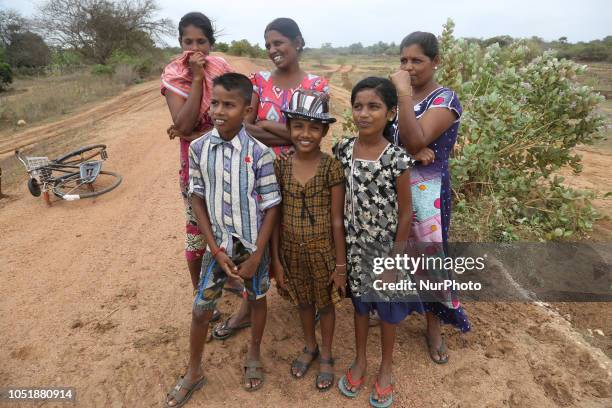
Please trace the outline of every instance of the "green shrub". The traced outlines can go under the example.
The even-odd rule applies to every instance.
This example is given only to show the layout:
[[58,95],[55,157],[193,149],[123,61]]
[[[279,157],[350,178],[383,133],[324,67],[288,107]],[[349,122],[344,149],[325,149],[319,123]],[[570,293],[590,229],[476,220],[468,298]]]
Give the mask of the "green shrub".
[[91,73],[95,75],[112,75],[114,72],[114,67],[110,65],[96,64],[91,67]]
[[[157,51],[158,55],[150,51],[147,51],[137,55],[132,54],[121,51],[115,51],[109,60],[109,65],[112,65],[116,71],[118,66],[124,65],[132,67],[132,69],[137,75],[138,80],[146,78],[157,71],[161,72],[163,56],[163,51]],[[153,61],[159,61],[158,65]]]
[[216,44],[215,42],[214,49],[215,51],[227,53],[229,50],[229,46],[227,43],[221,42],[217,42]]
[[227,52],[231,55],[241,56],[245,56],[253,58],[266,58],[267,54],[265,50],[261,48],[258,44],[251,45],[248,40],[244,39],[237,41],[232,41],[229,47]]
[[8,87],[13,81],[13,76],[11,68],[7,63],[1,63],[0,61],[0,91],[6,90]]
[[581,171],[580,157],[572,151],[577,144],[591,144],[600,137],[598,133],[605,124],[604,117],[596,110],[603,98],[587,86],[581,86],[575,78],[587,68],[568,60],[560,60],[550,51],[532,59],[526,57],[531,50],[521,41],[512,42],[502,50],[496,42],[487,48],[452,37],[454,23],[448,20],[440,41],[442,61],[437,77],[439,82],[457,92],[464,110],[456,151],[450,163],[456,197],[456,212],[469,212],[476,222],[487,223],[481,227],[489,230],[481,235],[486,239],[507,240],[520,238],[541,239],[555,239],[589,231],[599,215],[592,206],[593,193],[571,189],[563,185],[563,178],[558,176],[559,169],[570,167],[576,174]]

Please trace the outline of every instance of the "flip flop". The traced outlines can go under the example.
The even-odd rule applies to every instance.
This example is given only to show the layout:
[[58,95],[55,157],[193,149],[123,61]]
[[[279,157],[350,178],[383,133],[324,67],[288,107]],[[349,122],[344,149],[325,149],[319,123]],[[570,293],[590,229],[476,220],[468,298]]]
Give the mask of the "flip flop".
[[[345,396],[349,398],[356,398],[358,395],[363,385],[365,378],[365,372],[359,380],[353,380],[352,376],[351,368],[348,369],[346,374],[341,377],[338,383],[338,387],[341,393]],[[358,388],[354,391],[349,390],[348,386],[352,388],[356,387]],[[349,383],[347,387],[347,382]]]
[[[229,326],[229,322],[231,318],[230,316],[225,322],[221,324],[214,327],[212,333],[212,337],[217,340],[224,340],[230,337],[240,330],[251,326],[251,322],[245,322],[238,325],[234,327]],[[228,331],[226,334],[222,335],[217,334],[218,330]]]
[[[199,380],[191,385],[191,387],[184,386],[186,382],[184,376],[180,376],[178,381],[171,391],[167,394],[165,402],[165,408],[179,408],[185,405],[189,400],[192,396],[194,392],[202,388],[202,386],[206,383],[206,379],[204,376]],[[181,399],[178,394],[183,388],[188,391]],[[171,398],[176,401],[176,405],[169,405],[169,399]]]
[[[425,337],[430,357],[433,362],[440,365],[448,363],[449,358],[446,347],[444,338],[442,335],[440,346],[436,349],[434,349],[428,336],[426,334]],[[439,360],[435,359],[436,354]],[[440,357],[445,354],[444,358]]]
[[[381,389],[377,380],[375,383],[375,388],[370,394],[369,402],[372,407],[379,408],[387,408],[391,406],[393,402],[393,382],[383,389]],[[380,402],[378,399],[374,399],[375,396],[380,397],[384,397],[389,396],[384,402]]]
[[[259,389],[263,386],[264,382],[264,378],[263,367],[259,360],[247,360],[243,366],[244,370],[244,379],[243,388],[247,391],[251,392]],[[246,382],[253,379],[257,379],[261,381],[257,386],[253,387],[246,387]]]

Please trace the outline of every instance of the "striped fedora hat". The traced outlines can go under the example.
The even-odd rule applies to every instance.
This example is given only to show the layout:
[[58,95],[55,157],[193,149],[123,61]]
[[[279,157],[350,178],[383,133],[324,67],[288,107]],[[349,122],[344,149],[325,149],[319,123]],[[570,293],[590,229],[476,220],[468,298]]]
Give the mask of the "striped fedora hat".
[[310,90],[297,89],[293,94],[287,109],[281,109],[288,119],[303,119],[321,122],[327,124],[336,122],[336,119],[329,115],[329,106],[328,102],[329,98],[327,94]]

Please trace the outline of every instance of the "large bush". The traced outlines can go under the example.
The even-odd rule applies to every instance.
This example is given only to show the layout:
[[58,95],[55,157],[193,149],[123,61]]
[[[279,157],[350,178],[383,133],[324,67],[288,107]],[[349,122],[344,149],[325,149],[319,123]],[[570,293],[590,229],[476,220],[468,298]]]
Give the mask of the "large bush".
[[51,60],[51,54],[49,48],[45,43],[41,36],[30,31],[13,33],[10,37],[10,43],[6,50],[6,57],[8,62],[15,67],[22,67],[35,68],[47,66]]
[[574,190],[564,185],[558,171],[569,166],[576,174],[581,171],[580,157],[572,149],[579,144],[593,144],[605,122],[602,115],[595,108],[604,99],[589,87],[580,85],[575,78],[587,68],[557,57],[548,51],[533,59],[528,56],[530,51],[523,41],[512,42],[502,50],[497,42],[486,48],[453,37],[453,22],[448,20],[441,38],[442,65],[437,77],[440,83],[455,90],[458,94],[464,109],[457,149],[451,162],[451,172],[457,201],[455,205],[459,218],[466,222],[473,222],[482,239],[512,240],[518,237],[533,239],[552,239],[590,230],[598,215],[591,205],[592,193]]
[[6,63],[4,63],[0,62],[0,92],[3,91],[12,83],[13,79],[11,67]]
[[265,50],[261,48],[258,44],[251,45],[248,40],[244,39],[237,41],[232,41],[228,48],[227,52],[231,55],[241,56],[245,56],[253,58],[266,58],[267,54]]

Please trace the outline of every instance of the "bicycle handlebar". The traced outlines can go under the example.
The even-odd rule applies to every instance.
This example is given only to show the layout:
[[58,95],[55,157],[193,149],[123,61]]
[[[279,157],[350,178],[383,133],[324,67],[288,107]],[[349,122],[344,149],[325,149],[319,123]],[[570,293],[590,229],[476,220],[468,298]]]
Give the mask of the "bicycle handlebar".
[[27,165],[20,152],[19,149],[16,149],[14,152],[14,153],[18,160],[22,162],[22,163],[26,168],[27,170]]

